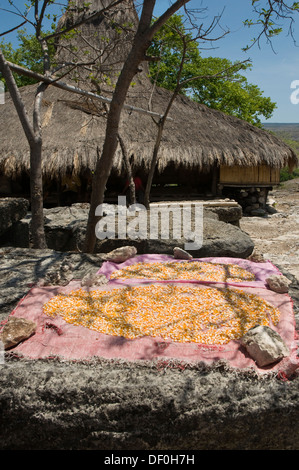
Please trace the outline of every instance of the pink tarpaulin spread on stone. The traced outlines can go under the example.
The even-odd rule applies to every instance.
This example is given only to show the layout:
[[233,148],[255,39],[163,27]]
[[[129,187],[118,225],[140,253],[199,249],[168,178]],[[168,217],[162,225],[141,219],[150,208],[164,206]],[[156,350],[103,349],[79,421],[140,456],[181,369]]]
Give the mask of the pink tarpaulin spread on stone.
[[[213,261],[219,263],[237,263],[249,270],[253,270],[256,277],[254,282],[228,286],[234,289],[241,288],[243,292],[252,293],[260,297],[279,309],[280,313],[280,320],[277,326],[273,327],[281,336],[290,350],[290,356],[276,364],[260,369],[246,353],[238,341],[232,341],[224,345],[209,345],[193,343],[181,343],[158,337],[145,336],[134,339],[128,339],[124,337],[108,335],[80,326],[65,322],[61,317],[48,317],[43,311],[43,306],[52,298],[60,293],[67,294],[81,287],[81,281],[77,280],[71,281],[66,287],[33,287],[10,315],[26,318],[33,321],[37,324],[37,329],[34,335],[14,348],[13,352],[22,356],[33,359],[55,357],[60,357],[69,360],[86,360],[95,357],[133,361],[140,360],[175,360],[190,363],[203,362],[210,365],[220,360],[225,361],[232,367],[241,368],[253,368],[261,373],[269,371],[282,371],[288,375],[288,371],[298,368],[296,333],[292,301],[288,294],[278,294],[265,287],[265,279],[272,274],[279,274],[279,270],[270,263],[254,263],[247,260],[242,260],[227,258],[215,258]],[[164,257],[159,255],[145,255],[136,257],[118,265],[108,262],[103,264],[99,272],[109,277],[112,272],[130,264],[139,262],[168,261],[173,258],[168,256]],[[112,290],[126,286],[150,284],[156,281],[141,281],[136,279],[125,281],[113,280],[104,285],[93,289]],[[211,283],[207,286],[200,282],[202,289],[212,287]],[[223,284],[214,284],[215,288],[224,288]],[[205,258],[204,261],[212,261],[212,258]],[[177,284],[189,284],[178,281]],[[189,282],[191,287],[195,283]]]
[[[109,279],[112,274],[128,266],[139,263],[156,263],[177,262],[184,262],[193,263],[194,261],[215,263],[227,265],[230,264],[235,264],[251,272],[255,277],[255,281],[234,283],[234,282],[227,283],[232,286],[233,285],[241,287],[266,287],[266,279],[272,275],[281,274],[278,269],[270,262],[256,263],[245,259],[241,259],[226,257],[195,258],[189,261],[183,260],[176,260],[170,255],[148,254],[144,255],[139,255],[129,259],[122,263],[115,263],[110,261],[104,262],[98,273],[103,274]],[[148,282],[148,280],[134,279],[124,280],[119,279],[113,281],[121,284],[125,283],[134,284],[142,282]],[[213,284],[214,282],[205,281],[204,284]],[[187,282],[200,282],[198,281],[190,281]]]

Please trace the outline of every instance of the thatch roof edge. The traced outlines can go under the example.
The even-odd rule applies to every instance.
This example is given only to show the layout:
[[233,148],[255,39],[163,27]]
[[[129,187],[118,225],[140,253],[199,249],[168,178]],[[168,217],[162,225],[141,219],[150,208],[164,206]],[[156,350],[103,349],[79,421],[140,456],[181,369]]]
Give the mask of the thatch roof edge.
[[[183,96],[179,96],[173,106],[171,114],[174,120],[167,123],[160,150],[158,168],[160,172],[170,163],[179,166],[202,169],[213,165],[248,166],[266,164],[274,168],[293,167],[298,165],[298,157],[292,149],[276,136],[266,130],[257,128],[249,123],[194,102]],[[94,169],[97,156],[96,148],[102,148],[107,120],[103,115],[93,116],[91,125],[91,115],[81,109],[72,109],[68,102],[72,97],[69,93],[50,87],[46,93],[43,113],[44,127],[43,167],[44,175],[53,178],[71,168],[79,169],[84,168]],[[14,177],[23,172],[29,172],[29,147],[13,106],[11,98],[7,95],[5,104],[1,105],[2,117],[0,124],[2,139],[0,150],[0,172],[9,177]],[[126,142],[128,152],[135,166],[142,164],[148,169],[150,163],[156,135],[156,127],[148,116],[123,111],[121,132]],[[169,98],[169,92],[159,88],[155,94],[155,111],[162,112]],[[29,109],[36,86],[32,85],[21,89]],[[114,159],[114,170],[120,174],[123,167],[123,158],[119,146]],[[147,102],[144,90],[134,92],[142,105]]]

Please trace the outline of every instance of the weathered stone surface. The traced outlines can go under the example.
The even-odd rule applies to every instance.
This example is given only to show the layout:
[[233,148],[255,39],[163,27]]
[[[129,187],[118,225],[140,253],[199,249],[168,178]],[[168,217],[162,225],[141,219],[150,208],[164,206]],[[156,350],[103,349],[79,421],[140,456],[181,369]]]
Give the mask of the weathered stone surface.
[[289,286],[291,282],[289,279],[282,275],[273,275],[266,279],[266,282],[269,288],[274,291],[278,293],[287,293],[289,290]]
[[[297,450],[299,446],[299,422],[298,418],[299,396],[298,378],[287,382],[282,381],[273,376],[260,378],[254,373],[230,370],[221,365],[211,368],[201,366],[197,368],[187,367],[183,370],[184,364],[161,363],[143,364],[124,364],[120,361],[58,361],[49,359],[33,361],[11,361],[0,367],[1,415],[0,441],[2,450],[106,450],[106,457],[116,450],[129,452],[135,449],[149,451],[173,450],[191,453],[196,450]],[[19,425],[28,422],[28,426]]]
[[[89,208],[89,204],[74,204],[69,207],[59,207],[51,209],[44,209],[45,223],[45,231],[48,248],[58,251],[76,251],[81,248],[81,244],[83,243],[85,230],[87,224]],[[81,236],[81,229],[84,229],[82,238]]]
[[184,260],[192,259],[193,257],[191,254],[184,250],[178,247],[175,247],[173,250],[174,258],[177,259],[186,259]]
[[58,285],[62,285],[62,286],[66,285],[73,279],[73,275],[74,265],[66,259],[65,261],[58,265],[56,270],[50,271],[46,273],[45,277],[41,278],[38,282],[38,286]]
[[[61,284],[67,283],[71,279],[82,279],[88,271],[100,269],[102,262],[99,255],[65,252],[58,252],[51,250],[39,250],[9,247],[0,249],[1,272],[0,283],[0,321],[6,319],[10,312],[15,308],[17,303],[29,290],[34,285],[55,285],[58,276]],[[69,270],[65,271],[65,266],[69,266]]]
[[208,207],[207,209],[207,213],[215,214],[218,216],[218,220],[222,221],[223,222],[230,223],[234,225],[239,226],[239,221],[241,220],[242,216],[242,208],[239,204],[235,206],[231,206],[225,207],[220,206],[218,207]]
[[100,286],[108,283],[108,280],[105,275],[100,274],[92,272],[88,272],[83,278],[81,281],[81,285],[83,286],[90,287]]
[[248,353],[255,361],[259,367],[264,367],[280,360],[284,357],[289,356],[290,352],[280,335],[275,331],[269,327],[260,325],[250,329],[241,339],[240,342],[246,349]]
[[[231,225],[238,230],[238,222],[241,215],[241,209],[239,205],[236,207],[213,207],[208,210],[204,207],[204,228],[206,234],[204,244],[203,256],[226,256],[220,252],[223,248],[232,256],[238,256],[243,257],[252,252],[252,242],[247,235],[239,230],[232,232],[230,229]],[[46,238],[48,248],[57,251],[65,252],[70,251],[80,251],[84,242],[89,210],[89,204],[74,204],[69,207],[59,207],[51,209],[44,209]],[[169,255],[173,253],[173,248],[178,247],[184,250],[184,240],[153,240],[135,239],[131,244],[137,248],[138,253],[154,253],[158,249],[158,253],[162,253],[166,251]],[[30,235],[29,231],[30,221],[29,215],[14,225],[13,233],[10,241],[12,246],[30,247]],[[124,245],[125,240],[111,239],[97,240],[96,249],[97,253],[106,253]],[[108,214],[111,208],[108,204],[104,206],[104,215]],[[219,218],[229,223],[222,222]],[[231,238],[234,237],[233,244]]]
[[28,200],[21,198],[0,198],[0,236],[4,234],[11,228],[13,224],[17,222],[26,216],[28,210],[29,204]]
[[234,225],[223,222],[205,218],[203,228],[203,245],[201,249],[192,251],[188,249],[194,257],[211,257],[215,256],[222,257],[233,257],[246,258],[251,255],[254,249],[254,244],[250,237],[243,231]]
[[9,317],[7,322],[4,326],[2,331],[0,335],[0,338],[4,346],[4,349],[9,349],[15,346],[21,342],[27,339],[35,333],[36,329],[36,324],[33,322],[24,318]]
[[251,214],[252,216],[261,217],[265,216],[267,214],[266,210],[265,210],[262,208],[256,208],[258,209],[253,209],[251,212]]

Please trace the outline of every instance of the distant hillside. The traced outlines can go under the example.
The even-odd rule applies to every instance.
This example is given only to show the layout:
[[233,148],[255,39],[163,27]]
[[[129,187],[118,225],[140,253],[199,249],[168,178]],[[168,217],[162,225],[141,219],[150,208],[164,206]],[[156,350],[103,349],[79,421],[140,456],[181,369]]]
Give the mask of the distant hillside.
[[[278,137],[285,142],[299,155],[299,123],[264,123],[263,125],[264,129],[274,133]],[[282,182],[299,177],[299,169],[295,169],[291,174],[288,169],[282,169],[280,174],[280,178],[281,182]]]
[[285,138],[299,142],[299,123],[263,123],[263,127],[268,130],[276,134],[281,138]]

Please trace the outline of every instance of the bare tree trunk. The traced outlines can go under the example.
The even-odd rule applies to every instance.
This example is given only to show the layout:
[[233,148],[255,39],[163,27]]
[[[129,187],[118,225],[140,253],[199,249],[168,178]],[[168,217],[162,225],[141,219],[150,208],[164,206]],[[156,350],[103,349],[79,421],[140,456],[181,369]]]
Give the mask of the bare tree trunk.
[[145,191],[144,202],[145,207],[149,209],[150,201],[150,193],[154,174],[158,159],[158,155],[160,146],[165,125],[167,118],[173,103],[175,100],[179,92],[179,87],[173,92],[173,93],[167,107],[165,113],[158,123],[156,123],[158,127],[158,131],[152,157],[150,169],[148,175]]
[[111,103],[107,120],[106,133],[101,157],[97,162],[96,168],[93,180],[89,215],[88,219],[86,237],[83,249],[86,252],[93,252],[96,244],[96,239],[95,228],[98,218],[95,214],[97,206],[103,202],[106,184],[110,174],[113,162],[113,158],[118,144],[119,126],[122,109],[131,83],[138,70],[138,66],[145,59],[145,53],[149,46],[149,38],[143,34],[150,26],[155,0],[145,0],[139,26],[130,52],[119,77],[116,86]]
[[126,147],[124,141],[120,135],[118,137],[121,148],[125,163],[127,176],[129,184],[130,198],[131,205],[136,203],[136,194],[134,180],[132,172],[132,170],[129,158]]
[[5,80],[24,131],[30,147],[30,163],[31,167],[30,172],[31,203],[32,217],[31,229],[33,240],[33,248],[45,249],[46,243],[44,228],[43,211],[43,193],[42,180],[41,161],[42,143],[40,131],[40,105],[43,93],[47,85],[43,84],[39,85],[35,100],[33,119],[34,123],[32,127],[20,93],[10,69],[0,49],[0,70]]
[[102,152],[101,157],[97,162],[92,184],[92,189],[89,216],[88,219],[86,237],[83,250],[85,252],[93,252],[95,247],[96,241],[95,227],[98,219],[95,214],[97,206],[103,202],[106,186],[111,170],[114,156],[118,143],[119,127],[120,115],[122,110],[122,106],[124,102],[131,82],[137,71],[137,67],[140,61],[135,58],[134,62],[127,64],[126,70],[124,66],[123,73],[124,79],[118,81],[118,85],[115,90],[109,111],[106,129],[106,135]]
[[30,182],[31,204],[31,211],[32,215],[31,222],[31,226],[32,248],[41,249],[47,248],[44,227],[43,204],[43,196],[42,173],[41,165],[42,151],[42,147],[41,142],[37,141],[30,148]]
[[158,159],[158,154],[161,141],[164,127],[163,121],[161,119],[158,124],[158,131],[152,157],[150,169],[148,174],[144,197],[144,204],[147,209],[149,208],[150,202],[150,193],[153,179],[156,166]]
[[41,103],[44,92],[48,85],[42,82],[38,87],[35,98],[33,116],[33,127],[35,138],[33,144],[30,144],[30,181],[31,203],[32,220],[31,221],[31,232],[33,248],[43,249],[47,247],[44,227],[43,204],[43,190],[42,167],[42,146],[41,123]]
[[119,125],[121,113],[123,108],[129,87],[134,77],[138,71],[139,64],[146,59],[146,52],[154,35],[163,24],[180,8],[191,0],[178,0],[165,11],[156,22],[152,26],[153,10],[157,0],[144,0],[138,28],[133,43],[132,47],[117,82],[111,103],[107,121],[106,132],[101,158],[98,160],[93,181],[90,208],[87,226],[87,231],[83,251],[88,252],[93,252],[96,244],[96,239],[95,228],[98,218],[95,214],[97,206],[103,202],[106,184],[110,174],[113,162],[113,158],[118,144]]

